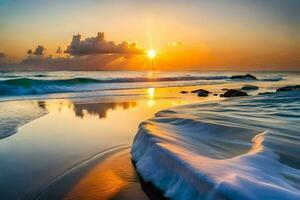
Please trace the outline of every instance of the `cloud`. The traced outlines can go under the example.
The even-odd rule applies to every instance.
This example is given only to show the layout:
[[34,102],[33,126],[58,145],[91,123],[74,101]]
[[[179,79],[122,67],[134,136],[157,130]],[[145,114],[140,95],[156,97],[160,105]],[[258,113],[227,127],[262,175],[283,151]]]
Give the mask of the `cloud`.
[[[100,70],[123,69],[133,69],[135,63],[131,64],[131,60],[141,59],[145,60],[145,49],[138,47],[136,43],[123,42],[118,44],[112,41],[105,40],[103,32],[94,37],[87,38],[82,40],[80,35],[74,35],[72,41],[64,52],[61,46],[56,49],[55,54],[61,54],[53,57],[51,55],[47,56],[45,52],[46,48],[39,44],[34,51],[30,48],[27,52],[28,56],[16,64],[17,68],[20,70],[24,69],[39,70]],[[65,55],[61,55],[62,53],[66,53]]]
[[29,56],[21,61],[18,65],[20,68],[25,67],[28,69],[28,67],[33,70],[66,70],[70,69],[75,70],[98,70],[113,69],[116,64],[118,65],[117,69],[122,69],[123,66],[122,63],[126,64],[130,60],[135,57],[144,56],[145,50],[142,48],[138,47],[136,43],[123,42],[119,44],[112,41],[106,41],[103,32],[99,32],[96,37],[92,37],[82,40],[80,35],[74,35],[72,41],[64,52],[60,46],[55,51],[56,54],[68,53],[64,56],[60,55],[56,57],[48,56],[40,56],[45,54],[45,50],[44,46],[39,45],[34,52],[30,48],[27,52]]
[[5,64],[7,60],[6,58],[6,54],[4,52],[0,52],[0,66],[3,64]]
[[[55,58],[43,56],[29,56],[21,61],[18,65],[20,69],[24,68],[34,70],[100,70],[107,70],[112,69],[111,65],[114,61],[125,56],[118,54],[95,54],[93,55],[80,56],[68,57],[57,57]],[[128,60],[126,57],[124,60]]]
[[169,47],[175,47],[180,46],[183,44],[180,42],[176,42],[172,41],[174,42],[168,42],[167,45]]
[[6,57],[6,54],[2,52],[0,52],[0,59]]
[[62,52],[60,45],[56,51],[57,54],[61,54]]
[[44,53],[46,49],[45,50],[44,46],[40,45],[38,45],[38,48],[37,46],[34,52],[30,49],[27,51],[27,54],[32,55],[33,54],[39,56],[45,55],[44,54]]
[[104,32],[99,32],[96,37],[92,37],[81,40],[81,36],[80,34],[76,35],[74,35],[72,40],[70,44],[65,51],[65,53],[69,53],[71,55],[75,56],[79,56],[97,54],[140,54],[144,53],[144,50],[138,47],[136,43],[130,43],[125,41],[119,44],[114,43],[116,42],[110,41],[106,41],[104,36]]
[[45,46],[39,45],[38,46],[34,52],[32,53],[35,55],[39,55],[37,56],[44,55],[45,48],[43,47]]

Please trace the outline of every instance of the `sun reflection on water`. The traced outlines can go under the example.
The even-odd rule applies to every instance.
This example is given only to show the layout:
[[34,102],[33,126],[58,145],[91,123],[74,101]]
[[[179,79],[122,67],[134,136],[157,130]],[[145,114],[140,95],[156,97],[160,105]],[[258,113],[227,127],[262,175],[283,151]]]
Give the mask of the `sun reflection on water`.
[[147,102],[148,106],[149,107],[153,107],[155,104],[155,99],[154,101],[155,93],[155,88],[148,88],[148,96],[149,98]]
[[148,88],[148,95],[150,99],[153,99],[155,95],[155,88]]

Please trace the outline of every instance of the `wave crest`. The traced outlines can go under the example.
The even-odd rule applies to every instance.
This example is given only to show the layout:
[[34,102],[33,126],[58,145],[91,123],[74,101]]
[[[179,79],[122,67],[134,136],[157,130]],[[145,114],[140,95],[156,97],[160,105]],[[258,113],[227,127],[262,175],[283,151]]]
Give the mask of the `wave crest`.
[[[118,78],[104,78],[100,79],[92,78],[81,77],[66,79],[40,79],[24,77],[5,80],[0,81],[0,95],[13,95],[36,94],[43,94],[52,93],[69,92],[92,91],[101,89],[102,84],[117,83],[131,83],[154,82],[170,82],[181,81],[204,80],[222,80],[228,78],[225,76],[181,76],[177,77],[166,77],[150,78],[146,77]],[[97,85],[97,88],[87,87],[88,83],[89,84]]]

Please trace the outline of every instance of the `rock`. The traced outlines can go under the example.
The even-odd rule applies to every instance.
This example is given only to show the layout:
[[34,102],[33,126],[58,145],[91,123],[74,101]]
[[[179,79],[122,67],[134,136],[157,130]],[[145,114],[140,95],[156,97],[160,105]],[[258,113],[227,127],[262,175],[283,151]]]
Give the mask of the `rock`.
[[229,89],[226,88],[224,88],[220,90],[224,91],[227,91]]
[[208,91],[203,89],[199,89],[191,91],[191,93],[196,93],[201,92],[210,93],[212,93]]
[[212,93],[208,91],[203,89],[199,89],[191,91],[191,93],[198,93],[196,94],[200,97],[206,97],[210,94],[208,93]]
[[231,90],[226,91],[225,93],[220,95],[222,97],[233,97],[244,96],[248,96],[248,94],[242,91],[230,89]]
[[213,94],[214,96],[218,96],[218,94]]
[[300,91],[300,85],[296,85],[292,86],[287,86],[280,88],[277,89],[276,92],[289,91]]
[[189,92],[187,91],[180,91],[181,94],[185,94]]
[[275,94],[275,92],[261,92],[263,93],[258,93],[258,95],[264,95]]
[[247,75],[239,75],[231,76],[230,79],[236,79],[251,80],[256,80],[258,79],[254,76],[250,74],[245,74]]
[[200,97],[207,97],[209,94],[209,92],[205,90],[199,90],[197,94],[199,98]]
[[257,90],[260,88],[258,86],[252,85],[245,85],[240,89],[245,90]]

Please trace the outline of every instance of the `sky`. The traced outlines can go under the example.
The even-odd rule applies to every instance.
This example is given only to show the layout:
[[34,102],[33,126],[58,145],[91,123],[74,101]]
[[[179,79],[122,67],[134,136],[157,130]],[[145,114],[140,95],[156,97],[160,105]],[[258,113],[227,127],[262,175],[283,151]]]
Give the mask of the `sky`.
[[[55,66],[68,66],[70,70],[74,64],[79,68],[106,69],[146,69],[150,66],[154,69],[173,70],[183,70],[187,69],[198,70],[300,70],[300,0],[212,0],[208,1],[200,0],[151,0],[80,0],[54,0],[50,1],[42,0],[0,0],[0,62],[7,64],[16,63],[20,65]],[[150,49],[154,49],[157,55],[154,59],[148,60],[146,52]],[[72,36],[81,34],[81,42],[72,46]],[[104,32],[105,36],[103,42],[97,39],[97,32]],[[61,51],[56,53],[59,46]]]

